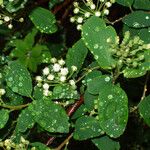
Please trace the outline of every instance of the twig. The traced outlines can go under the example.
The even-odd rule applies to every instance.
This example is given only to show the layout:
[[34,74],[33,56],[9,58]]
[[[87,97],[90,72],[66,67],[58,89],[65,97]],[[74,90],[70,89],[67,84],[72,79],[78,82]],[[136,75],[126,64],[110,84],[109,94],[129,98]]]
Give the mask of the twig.
[[71,133],[59,146],[55,149],[53,150],[61,150],[69,141],[72,137],[73,135],[73,133]]
[[[81,95],[79,100],[75,102],[72,106],[69,107],[67,111],[67,115],[70,117],[81,105],[82,103],[83,105],[84,100],[83,95]],[[52,144],[52,142],[57,138],[55,137],[51,137],[47,140],[46,144],[47,146],[51,144]]]

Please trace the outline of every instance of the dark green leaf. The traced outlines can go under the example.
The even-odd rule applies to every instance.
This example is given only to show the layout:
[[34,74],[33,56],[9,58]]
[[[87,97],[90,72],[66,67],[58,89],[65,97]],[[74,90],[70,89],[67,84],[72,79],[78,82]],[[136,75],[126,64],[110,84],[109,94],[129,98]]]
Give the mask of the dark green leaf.
[[6,124],[9,118],[9,111],[5,109],[1,109],[0,112],[0,129],[2,129]]

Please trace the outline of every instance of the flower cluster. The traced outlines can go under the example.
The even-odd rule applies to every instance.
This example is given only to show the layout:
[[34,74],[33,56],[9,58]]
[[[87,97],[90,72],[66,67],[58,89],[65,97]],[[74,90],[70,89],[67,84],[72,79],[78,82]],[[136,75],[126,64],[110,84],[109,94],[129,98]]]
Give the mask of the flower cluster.
[[[12,22],[13,18],[9,16],[2,14],[0,14],[0,25],[4,24],[7,25],[8,28],[11,29],[13,28],[13,26]],[[24,22],[24,18],[21,18],[17,21],[21,22]]]
[[97,5],[96,3],[95,5],[93,0],[82,0],[82,3],[76,2],[74,2],[74,11],[73,9],[74,16],[70,18],[70,22],[74,23],[75,21],[78,25],[77,26],[77,30],[81,30],[82,28],[82,23],[86,21],[85,20],[91,16],[103,17],[109,14],[109,7],[111,7],[114,2],[115,4],[115,0],[97,0]]
[[[24,139],[22,136],[20,139],[20,143],[18,144],[14,143],[11,139],[7,139],[4,141],[0,141],[0,147],[6,150],[12,150],[10,149],[21,150],[26,150],[28,145],[29,145],[29,141]],[[31,150],[36,150],[36,148],[34,147],[32,147]]]
[[119,37],[116,38],[115,44],[112,43],[111,39],[107,39],[107,42],[110,43],[110,50],[112,54],[113,57],[118,60],[117,65],[119,66],[123,66],[123,65],[127,67],[128,68],[135,68],[139,67],[144,60],[144,51],[150,49],[150,44],[144,44],[144,41],[142,40],[137,36],[135,36],[132,40],[130,34],[130,33],[128,30],[125,34],[123,39],[121,43],[119,45]]
[[50,91],[50,87],[52,87],[58,84],[62,84],[68,82],[69,82],[69,83],[72,87],[73,88],[75,89],[76,88],[75,81],[72,79],[70,79],[73,74],[77,71],[77,67],[76,66],[72,66],[71,69],[72,69],[70,73],[69,74],[69,70],[65,65],[65,61],[63,59],[57,60],[56,58],[52,58],[51,60],[51,64],[43,69],[43,75],[41,76],[36,76],[37,85],[38,87],[42,87],[43,89],[43,94],[46,96],[50,96],[52,95],[52,91]]

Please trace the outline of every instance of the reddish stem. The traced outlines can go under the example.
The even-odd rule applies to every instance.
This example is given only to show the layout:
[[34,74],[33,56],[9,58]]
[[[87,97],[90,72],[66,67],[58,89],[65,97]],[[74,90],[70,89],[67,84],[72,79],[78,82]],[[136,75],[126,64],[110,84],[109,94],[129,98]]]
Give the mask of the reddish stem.
[[[74,112],[83,104],[84,100],[83,95],[81,95],[79,100],[77,101],[71,106],[67,109],[67,114],[70,118],[71,114],[72,116]],[[46,143],[46,145],[48,145],[52,144],[52,142],[57,138],[55,137],[50,137]]]

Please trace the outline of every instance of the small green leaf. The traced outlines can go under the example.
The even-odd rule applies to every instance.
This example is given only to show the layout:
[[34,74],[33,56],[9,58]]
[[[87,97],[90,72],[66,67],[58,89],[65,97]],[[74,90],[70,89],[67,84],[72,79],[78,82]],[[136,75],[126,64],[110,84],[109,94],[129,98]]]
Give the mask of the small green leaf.
[[103,136],[103,137],[92,139],[92,142],[99,148],[97,149],[104,150],[108,150],[109,147],[109,150],[120,150],[120,146],[119,142],[117,142],[111,139],[107,136]]
[[124,6],[131,7],[132,3],[133,5],[134,0],[116,0],[117,3]]
[[123,134],[124,130],[125,130],[128,119],[128,99],[126,94],[119,86],[115,85],[111,85],[105,87],[105,86],[100,90],[98,102],[98,107],[99,121],[100,125],[103,130],[107,134],[111,137],[116,138]]
[[66,57],[66,62],[67,66],[69,69],[70,70],[71,70],[71,66],[75,66],[77,67],[77,71],[78,73],[81,68],[87,55],[88,50],[87,49],[85,45],[82,41],[83,40],[80,40],[74,44],[72,48],[69,49]]
[[69,124],[68,120],[69,118],[66,113],[64,109],[59,105],[55,104],[49,99],[43,98],[43,100],[39,100],[33,101],[32,105],[29,106],[29,110],[30,110],[32,115],[33,115],[35,121],[45,130],[49,132],[55,132],[64,133],[68,133],[69,131]]
[[24,108],[26,109],[22,110],[22,112],[20,113],[18,118],[17,121],[16,129],[14,129],[18,132],[25,132],[27,129],[32,128],[35,122],[31,113],[28,108]]
[[149,27],[150,25],[150,14],[148,12],[140,11],[135,11],[131,13],[127,16],[123,18],[123,22],[130,27],[137,28],[142,28]]
[[110,26],[106,26],[104,20],[93,16],[87,20],[83,26],[82,31],[82,37],[85,44],[89,49],[94,56],[94,57],[100,66],[105,69],[109,69],[116,64],[115,63],[115,62],[111,55],[111,53],[109,50],[110,45],[108,44],[107,40],[110,39],[113,41],[115,41],[115,37],[117,36],[116,32],[114,28]]
[[140,102],[139,107],[139,112],[141,116],[144,120],[146,124],[150,126],[150,95],[146,97]]
[[37,7],[39,8],[34,9],[29,16],[32,22],[34,23],[35,27],[43,33],[45,33],[49,34],[53,33],[57,31],[57,26],[55,25],[56,21],[55,16],[48,10],[41,7]]
[[8,87],[10,87],[12,91],[19,94],[23,96],[29,96],[27,97],[31,96],[32,88],[32,82],[30,74],[26,68],[26,67],[21,64],[21,63],[17,61],[13,61],[12,63],[11,61],[7,68],[6,73],[6,80]]
[[2,129],[6,124],[9,118],[9,111],[5,109],[1,109],[0,112],[0,129]]
[[150,0],[134,0],[134,2],[133,7],[137,9],[148,10],[149,12],[150,8]]
[[84,116],[80,118],[76,121],[75,126],[75,131],[73,137],[77,140],[85,140],[91,138],[96,137],[103,134],[102,130],[101,129],[98,121],[93,117],[88,116]]
[[111,83],[112,80],[110,79],[112,78],[106,75],[100,75],[102,76],[97,76],[99,77],[94,78],[90,81],[87,83],[87,89],[89,93],[94,94],[99,94],[99,92],[105,85],[105,87],[110,85],[112,82]]

